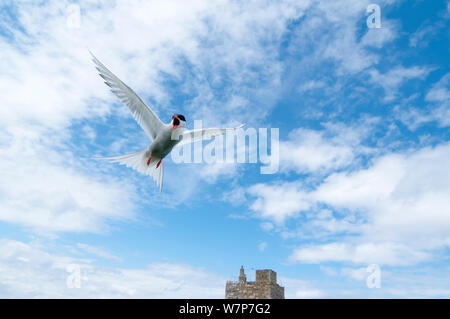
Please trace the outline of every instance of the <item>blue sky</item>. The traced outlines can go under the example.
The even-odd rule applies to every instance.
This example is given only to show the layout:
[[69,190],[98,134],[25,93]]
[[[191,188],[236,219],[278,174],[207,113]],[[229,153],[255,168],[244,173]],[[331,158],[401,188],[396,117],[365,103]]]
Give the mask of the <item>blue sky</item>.
[[[380,297],[450,297],[450,287],[448,279],[450,235],[450,96],[449,35],[450,3],[446,1],[226,1],[110,1],[4,1],[0,7],[0,91],[2,98],[0,113],[0,297],[78,297],[223,298],[226,280],[236,279],[241,264],[252,279],[255,269],[270,268],[276,270],[289,298]],[[205,127],[226,127],[243,123],[252,128],[279,128],[279,172],[269,175],[260,174],[261,163],[178,164],[165,158],[165,182],[162,194],[149,177],[117,164],[93,161],[92,157],[124,154],[144,149],[150,142],[123,104],[109,91],[95,71],[88,49],[147,102],[164,122],[169,122],[173,113],[186,115],[188,128],[193,128],[193,120],[202,120]],[[368,28],[366,8],[372,2],[381,8],[381,28]],[[381,288],[367,288],[368,266],[376,263],[381,269]],[[68,288],[67,280],[72,265],[79,267],[82,277],[80,288]]]

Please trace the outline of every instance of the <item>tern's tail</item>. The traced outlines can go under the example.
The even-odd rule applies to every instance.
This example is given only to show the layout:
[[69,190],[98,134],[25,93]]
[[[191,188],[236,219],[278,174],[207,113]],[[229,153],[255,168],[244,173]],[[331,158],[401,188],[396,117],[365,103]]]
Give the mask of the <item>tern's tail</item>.
[[112,162],[117,162],[128,167],[130,167],[139,172],[145,175],[152,176],[156,183],[159,187],[161,193],[162,189],[164,171],[163,164],[162,161],[158,168],[156,164],[160,161],[160,158],[152,157],[148,166],[147,164],[148,160],[145,156],[146,150],[138,152],[129,154],[107,157],[95,157],[95,159],[108,160]]

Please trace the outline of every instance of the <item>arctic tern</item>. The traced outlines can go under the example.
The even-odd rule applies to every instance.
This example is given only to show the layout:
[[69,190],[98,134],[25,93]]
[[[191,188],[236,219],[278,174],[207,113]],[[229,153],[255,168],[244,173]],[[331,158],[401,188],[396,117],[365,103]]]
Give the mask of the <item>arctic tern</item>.
[[245,123],[235,128],[208,128],[193,130],[186,130],[186,118],[181,114],[174,114],[170,123],[164,124],[158,117],[151,108],[147,106],[139,96],[129,87],[110,71],[91,53],[96,68],[106,84],[111,90],[129,109],[134,118],[152,141],[150,145],[144,150],[129,154],[107,157],[98,157],[95,159],[103,159],[122,164],[132,168],[141,173],[147,175],[152,176],[159,188],[160,193],[162,190],[164,170],[162,160],[171,152],[174,147],[206,139],[225,134],[228,131],[233,131],[243,127]]

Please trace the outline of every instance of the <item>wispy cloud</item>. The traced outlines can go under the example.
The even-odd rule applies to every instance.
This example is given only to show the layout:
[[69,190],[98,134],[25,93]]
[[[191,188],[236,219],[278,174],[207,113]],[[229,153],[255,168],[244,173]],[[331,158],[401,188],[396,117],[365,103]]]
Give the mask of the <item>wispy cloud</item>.
[[[430,259],[433,251],[448,244],[446,233],[450,225],[448,214],[450,186],[447,182],[450,178],[446,178],[450,147],[445,144],[431,148],[425,148],[402,154],[387,154],[374,160],[368,168],[357,170],[351,173],[345,172],[333,173],[314,189],[310,190],[299,183],[287,183],[266,185],[258,184],[250,187],[249,193],[257,199],[249,207],[258,213],[258,217],[272,220],[280,224],[286,219],[295,217],[302,213],[306,219],[301,229],[303,234],[308,231],[330,238],[339,233],[354,234],[337,242],[298,248],[291,258],[302,262],[345,261],[357,263],[401,264],[409,265]],[[315,215],[308,212],[315,212],[322,203],[335,210],[341,217]]]
[[385,94],[384,100],[387,102],[394,100],[397,96],[398,90],[402,84],[411,79],[422,79],[428,75],[431,70],[430,68],[413,66],[413,67],[407,68],[400,66],[396,68],[391,70],[383,74],[382,74],[377,70],[373,70],[370,72],[371,80],[374,83],[384,88]]
[[420,108],[418,107],[413,107],[410,105],[400,105],[395,108],[397,118],[405,124],[410,130],[414,130],[426,123],[432,122],[436,122],[438,126],[444,128],[450,126],[450,74],[447,73],[429,89],[425,96],[424,102],[429,104],[425,107]]
[[288,172],[293,170],[299,173],[311,173],[322,174],[352,165],[356,164],[358,156],[371,152],[370,147],[364,146],[363,142],[371,132],[374,126],[379,120],[376,118],[364,118],[352,125],[345,125],[342,123],[324,123],[324,130],[315,130],[299,128],[291,131],[288,136],[288,140],[280,142],[280,164],[283,171]]
[[258,248],[260,252],[264,252],[264,251],[267,247],[268,246],[267,242],[261,242],[258,246]]
[[82,243],[78,243],[76,246],[80,249],[92,255],[97,256],[101,258],[107,259],[115,261],[122,261],[122,259],[114,255],[103,248]]
[[[142,268],[101,267],[83,259],[64,256],[48,253],[45,248],[17,241],[6,239],[0,239],[0,248],[0,281],[2,285],[0,291],[0,296],[12,298],[130,298],[224,298],[224,291],[225,279],[217,275],[198,268],[183,264],[154,263]],[[74,269],[79,270],[80,279],[78,288],[73,285],[67,284],[75,274]]]

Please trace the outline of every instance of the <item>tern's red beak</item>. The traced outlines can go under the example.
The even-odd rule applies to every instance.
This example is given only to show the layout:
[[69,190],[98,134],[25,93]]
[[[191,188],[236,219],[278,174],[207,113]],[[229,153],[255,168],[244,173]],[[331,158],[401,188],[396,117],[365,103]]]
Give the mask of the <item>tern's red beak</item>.
[[176,129],[180,124],[180,121],[177,117],[173,116],[173,125],[172,130]]

